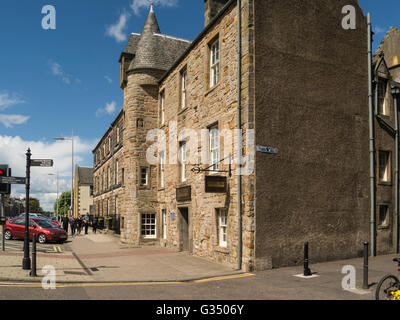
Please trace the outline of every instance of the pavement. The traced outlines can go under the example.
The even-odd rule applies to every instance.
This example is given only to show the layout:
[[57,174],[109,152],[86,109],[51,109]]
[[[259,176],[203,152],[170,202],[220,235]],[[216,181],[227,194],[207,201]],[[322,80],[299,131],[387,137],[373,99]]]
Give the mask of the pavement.
[[[42,245],[37,254],[37,277],[29,277],[29,270],[22,270],[22,241],[12,240],[6,243],[6,252],[0,252],[0,287],[12,283],[16,285],[41,282],[47,275],[42,273],[42,267],[51,266],[55,269],[57,284],[110,285],[136,285],[167,284],[175,293],[190,294],[191,284],[195,285],[196,296],[201,296],[203,290],[203,296],[212,297],[215,291],[216,297],[220,297],[235,299],[250,299],[337,300],[373,300],[377,282],[385,275],[390,273],[398,275],[397,264],[392,261],[396,254],[369,257],[368,282],[368,289],[363,288],[363,258],[320,263],[313,263],[310,256],[310,268],[313,273],[311,277],[302,277],[303,265],[248,273],[181,252],[176,252],[162,247],[137,247],[121,244],[118,237],[113,234],[95,233],[76,235],[63,245],[52,244]],[[342,286],[351,273],[354,272],[355,287],[347,289]],[[166,297],[170,294],[166,291]]]
[[178,252],[156,246],[146,247],[132,246],[120,243],[119,239],[116,235],[101,233],[94,234],[89,231],[88,235],[81,234],[73,237],[69,236],[68,240],[64,245],[54,244],[38,245],[37,254],[37,277],[31,277],[28,270],[22,270],[23,253],[22,249],[23,241],[19,240],[6,241],[6,248],[5,252],[0,251],[0,281],[31,282],[41,282],[43,278],[47,276],[47,271],[41,272],[44,267],[51,266],[55,272],[57,283],[107,283],[130,282],[179,282],[199,280],[214,277],[234,275],[243,273],[227,266],[209,261],[203,258],[193,256],[183,252]]

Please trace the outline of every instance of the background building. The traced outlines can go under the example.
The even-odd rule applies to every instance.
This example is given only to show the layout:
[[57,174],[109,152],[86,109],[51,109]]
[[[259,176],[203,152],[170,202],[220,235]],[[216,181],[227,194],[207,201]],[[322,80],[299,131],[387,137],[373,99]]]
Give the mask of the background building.
[[375,219],[376,241],[376,250],[378,254],[388,253],[392,252],[399,240],[395,237],[398,233],[398,213],[395,209],[396,195],[396,189],[395,172],[396,164],[395,141],[395,117],[394,98],[391,92],[392,87],[400,87],[400,32],[397,28],[391,27],[382,41],[375,54],[373,59],[374,77],[375,84],[374,89],[375,136],[376,188],[376,208]]
[[74,193],[74,217],[89,215],[93,214],[93,168],[84,167],[80,167],[76,164],[75,170]]

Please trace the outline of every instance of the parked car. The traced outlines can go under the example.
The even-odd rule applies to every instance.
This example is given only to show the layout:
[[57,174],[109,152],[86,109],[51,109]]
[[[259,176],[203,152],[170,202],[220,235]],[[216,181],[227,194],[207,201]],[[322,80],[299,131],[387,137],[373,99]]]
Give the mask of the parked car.
[[[29,213],[29,217],[35,218],[39,218],[43,215],[41,215],[37,213]],[[18,217],[25,217],[26,214],[24,213],[22,213],[17,216]]]
[[[29,216],[31,218],[36,218],[43,219],[49,222],[55,226],[55,227],[60,228],[61,228],[61,224],[60,224],[55,220],[44,215],[37,213],[30,213]],[[24,213],[23,213],[16,217],[21,218],[19,217],[25,218],[26,214]]]
[[[31,240],[34,233],[36,234],[37,239],[39,243],[45,243],[49,241],[54,241],[58,243],[62,243],[66,241],[68,237],[67,233],[63,230],[57,227],[45,219],[37,218],[29,218],[29,239]],[[4,235],[5,239],[8,240],[15,238],[23,239],[25,230],[25,217],[18,217],[13,219],[6,221]]]

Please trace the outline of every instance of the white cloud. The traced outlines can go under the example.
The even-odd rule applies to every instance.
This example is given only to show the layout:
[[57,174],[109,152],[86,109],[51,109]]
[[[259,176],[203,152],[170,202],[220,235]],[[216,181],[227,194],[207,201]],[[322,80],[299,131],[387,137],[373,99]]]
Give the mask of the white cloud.
[[386,31],[387,30],[378,26],[377,25],[374,29],[374,33],[377,34],[385,33]]
[[117,23],[113,25],[107,27],[106,31],[106,35],[112,37],[118,42],[122,42],[127,40],[127,35],[122,31],[125,29],[128,19],[129,21],[130,15],[125,12],[121,14]]
[[[151,1],[149,0],[133,0],[132,4],[130,5],[132,9],[136,15],[140,15],[140,9],[143,8],[149,8],[150,6]],[[178,4],[178,0],[153,0],[154,7],[155,6],[173,7]]]
[[30,116],[18,115],[0,114],[0,121],[4,126],[8,128],[12,128],[15,124],[16,125],[24,124],[29,120]]
[[4,110],[9,107],[14,105],[21,104],[25,103],[25,101],[16,94],[15,93],[11,94],[10,94],[7,92],[2,92],[4,93],[0,93],[0,110]]
[[106,76],[103,77],[107,80],[107,81],[109,84],[113,83],[113,81],[110,77],[106,75]]
[[[26,141],[19,137],[0,136],[0,163],[9,165],[12,169],[12,176],[19,177],[25,177],[26,171],[26,152],[29,147],[31,149],[32,159],[54,159],[54,167],[50,168],[41,168],[31,167],[31,185],[30,196],[39,199],[43,210],[53,210],[53,206],[57,195],[57,181],[56,176],[51,176],[48,174],[56,174],[57,170],[59,174],[59,195],[65,191],[69,191],[71,187],[71,156],[72,150],[71,141],[54,141],[49,142],[43,141]],[[74,164],[82,162],[84,157],[89,155],[91,158],[91,153],[97,142],[84,141],[78,137],[74,137]],[[25,187],[22,185],[12,185],[12,196],[21,197],[25,197]]]
[[115,114],[115,113],[117,109],[117,105],[115,101],[112,101],[112,102],[105,104],[107,105],[103,108],[99,108],[96,112],[96,116],[99,117],[103,115],[111,115]]
[[[74,77],[73,76],[68,74],[64,71],[62,67],[58,62],[50,61],[49,63],[51,72],[54,76],[58,77],[66,84],[70,85],[74,79]],[[80,84],[83,82],[78,78],[76,78],[75,81],[75,83]]]

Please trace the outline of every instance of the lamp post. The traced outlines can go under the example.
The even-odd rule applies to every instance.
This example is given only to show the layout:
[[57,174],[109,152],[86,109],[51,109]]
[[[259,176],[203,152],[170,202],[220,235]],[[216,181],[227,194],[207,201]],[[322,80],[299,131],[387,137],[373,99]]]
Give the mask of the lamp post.
[[72,159],[71,178],[71,206],[70,208],[72,216],[73,216],[73,186],[74,178],[73,180],[74,162],[74,135],[72,130],[72,138],[59,137],[53,138],[54,140],[61,141],[70,140],[72,143]]
[[58,220],[59,212],[59,201],[58,197],[59,193],[58,176],[58,170],[57,168],[57,172],[56,174],[52,173],[51,173],[47,175],[52,176],[56,175],[57,192],[56,205],[56,215]]

